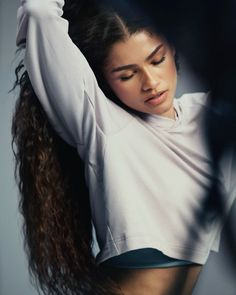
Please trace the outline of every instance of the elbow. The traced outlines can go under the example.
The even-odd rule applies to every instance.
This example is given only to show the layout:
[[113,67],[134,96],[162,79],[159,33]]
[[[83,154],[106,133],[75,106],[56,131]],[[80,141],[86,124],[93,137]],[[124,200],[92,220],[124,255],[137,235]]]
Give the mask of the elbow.
[[26,0],[23,5],[24,5],[24,10],[26,14],[34,18],[38,19],[50,17],[55,16],[61,16],[63,13],[64,0],[48,1],[50,0]]

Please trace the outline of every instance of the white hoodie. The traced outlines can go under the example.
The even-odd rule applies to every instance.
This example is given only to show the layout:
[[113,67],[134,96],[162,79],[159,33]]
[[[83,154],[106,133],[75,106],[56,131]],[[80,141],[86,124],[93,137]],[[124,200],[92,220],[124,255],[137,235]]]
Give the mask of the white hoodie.
[[[90,201],[93,221],[100,250],[96,258],[97,264],[111,257],[131,250],[149,247],[158,249],[170,257],[191,261],[202,264],[206,262],[210,250],[218,251],[223,220],[212,210],[203,211],[203,207],[212,178],[210,156],[203,135],[203,118],[205,113],[211,111],[207,103],[208,94],[202,93],[185,94],[179,99],[174,98],[174,104],[179,119],[174,120],[156,115],[148,115],[138,116],[127,112],[105,97],[98,85],[95,77],[85,58],[69,37],[68,32],[68,20],[62,19],[64,0],[22,0],[16,16],[18,21],[16,45],[26,42],[24,63],[36,94],[56,131],[68,143],[76,147],[80,156],[84,160],[86,178],[90,193]],[[222,162],[219,177],[223,195],[223,205],[226,217],[236,196],[235,159],[232,152]]]

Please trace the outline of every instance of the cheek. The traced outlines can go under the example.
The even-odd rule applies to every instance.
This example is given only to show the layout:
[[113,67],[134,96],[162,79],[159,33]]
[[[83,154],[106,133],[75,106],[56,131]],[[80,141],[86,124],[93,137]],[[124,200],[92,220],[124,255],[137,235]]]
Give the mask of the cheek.
[[175,62],[173,62],[175,61],[171,62],[169,66],[167,67],[166,76],[166,80],[167,78],[170,82],[171,80],[173,84],[175,84],[177,79],[177,72]]
[[133,84],[135,84],[134,83],[130,81],[128,82],[123,82],[111,83],[110,85],[113,90],[115,93],[121,100],[128,99],[132,96],[133,96],[134,90],[135,88]]

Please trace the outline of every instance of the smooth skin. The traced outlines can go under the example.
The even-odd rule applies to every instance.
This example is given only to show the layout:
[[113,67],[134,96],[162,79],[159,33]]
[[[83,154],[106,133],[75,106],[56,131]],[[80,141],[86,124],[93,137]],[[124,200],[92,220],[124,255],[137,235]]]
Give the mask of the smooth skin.
[[196,264],[176,267],[164,268],[136,269],[127,269],[107,267],[102,269],[108,276],[118,284],[123,295],[191,295],[195,286],[200,273],[203,266]]
[[[114,44],[107,59],[107,65],[104,71],[105,76],[108,83],[120,100],[126,105],[133,109],[146,113],[155,114],[174,119],[175,114],[173,104],[173,99],[176,90],[177,76],[175,61],[175,52],[174,48],[170,47],[164,39],[144,31],[135,34],[123,41]],[[147,99],[154,96],[160,91],[166,91],[165,99],[161,103],[153,104],[148,103]]]
[[[146,113],[159,115],[174,120],[175,118],[175,112],[173,104],[173,99],[176,91],[177,75],[175,60],[175,50],[170,46],[166,40],[156,35],[152,35],[144,30],[133,35],[129,36],[123,41],[114,44],[108,57],[106,65],[104,69],[104,74],[108,83],[119,99],[126,105],[133,109]],[[103,270],[119,284],[124,295],[191,295],[202,266],[197,264],[167,268],[137,269],[123,269],[107,268]],[[161,93],[165,91],[164,95],[158,97],[157,93]]]

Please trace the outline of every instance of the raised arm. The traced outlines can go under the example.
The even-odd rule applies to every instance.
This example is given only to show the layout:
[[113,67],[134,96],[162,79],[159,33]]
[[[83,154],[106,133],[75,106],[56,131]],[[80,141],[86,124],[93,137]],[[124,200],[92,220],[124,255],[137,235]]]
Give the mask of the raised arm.
[[18,10],[17,15],[18,24],[16,42],[18,46],[22,43],[26,42],[26,48],[24,60],[25,66],[28,72],[33,87],[52,124],[58,133],[71,145],[82,145],[91,140],[91,136],[93,136],[95,129],[99,129],[101,133],[112,132],[112,118],[114,118],[114,112],[119,113],[118,108],[106,98],[98,86],[94,75],[86,60],[80,51],[72,41],[68,34],[68,21],[61,17],[63,13],[64,0],[21,0],[21,4]]

